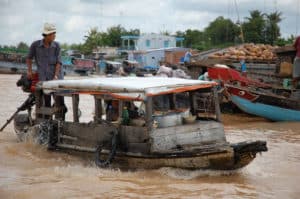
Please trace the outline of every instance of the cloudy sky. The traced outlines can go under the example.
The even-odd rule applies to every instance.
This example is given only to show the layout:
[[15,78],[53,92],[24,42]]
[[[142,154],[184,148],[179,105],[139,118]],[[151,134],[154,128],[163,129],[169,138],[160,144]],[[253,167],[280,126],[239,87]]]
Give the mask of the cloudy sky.
[[[84,42],[84,37],[90,28],[98,26],[98,30],[104,31],[109,27],[120,24],[127,29],[139,28],[143,34],[144,33],[167,31],[173,33],[179,30],[184,31],[189,28],[203,30],[212,21],[219,16],[232,19],[235,23],[239,19],[244,22],[245,17],[249,16],[249,11],[256,9],[268,13],[276,11],[282,12],[283,20],[280,24],[282,36],[286,37],[292,34],[300,34],[300,23],[299,8],[300,0],[211,0],[212,1],[202,0],[46,0],[0,0],[0,45],[15,45],[21,41],[24,41],[29,44],[34,40],[40,39],[44,22],[50,22],[56,24],[57,28],[57,36],[56,40],[62,43],[80,43]],[[237,7],[234,5],[236,1]]]

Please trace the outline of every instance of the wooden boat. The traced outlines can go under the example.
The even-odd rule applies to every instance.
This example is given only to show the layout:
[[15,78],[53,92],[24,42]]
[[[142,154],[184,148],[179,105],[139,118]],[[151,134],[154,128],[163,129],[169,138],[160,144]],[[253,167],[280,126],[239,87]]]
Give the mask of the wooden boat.
[[242,110],[247,113],[259,116],[274,121],[300,121],[300,100],[288,98],[283,96],[274,94],[267,91],[257,89],[253,89],[246,87],[237,86],[226,84],[225,87],[230,96],[231,101]]
[[[253,160],[258,152],[267,151],[266,141],[250,141],[233,144],[227,142],[221,122],[216,83],[208,81],[192,80],[173,78],[149,77],[145,78],[137,77],[124,77],[122,78],[95,78],[75,80],[59,80],[40,83],[36,85],[35,95],[36,99],[35,116],[30,113],[24,114],[18,114],[15,118],[15,130],[21,140],[30,135],[35,135],[40,144],[46,144],[49,149],[72,150],[94,153],[96,164],[101,167],[109,166],[124,166],[130,168],[146,168],[150,169],[162,167],[174,167],[188,169],[211,169],[228,170],[237,169],[245,166]],[[72,97],[73,121],[66,121],[62,116],[64,107],[56,105],[50,108],[43,105],[43,98],[45,94],[56,96]],[[88,123],[80,122],[78,106],[80,96],[85,94],[94,96],[95,112],[93,120]]]

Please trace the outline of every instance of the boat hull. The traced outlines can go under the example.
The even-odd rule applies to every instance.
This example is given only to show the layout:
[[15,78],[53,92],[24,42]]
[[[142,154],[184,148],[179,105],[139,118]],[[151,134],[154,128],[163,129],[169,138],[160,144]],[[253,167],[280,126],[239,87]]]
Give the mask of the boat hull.
[[259,116],[274,121],[300,121],[300,111],[296,110],[293,110],[279,107],[260,103],[256,102],[252,102],[246,99],[236,96],[231,96],[231,98],[232,102],[245,112],[250,114]]
[[[180,149],[171,153],[151,153],[131,152],[125,151],[120,147],[116,147],[118,148],[111,162],[113,167],[117,168],[138,169],[157,169],[163,167],[169,167],[187,169],[193,170],[200,169],[227,170],[232,170],[241,168],[247,165],[256,157],[256,153],[264,151],[267,151],[266,142],[257,141],[255,142],[244,142],[231,145],[227,142],[221,145],[216,145],[215,147],[207,148],[201,148],[185,150]],[[58,142],[53,142],[53,140],[70,139],[75,140],[73,136],[69,135],[60,136],[60,139],[58,139],[51,133],[44,132],[43,122],[38,125],[29,126],[28,114],[20,114],[16,116],[14,125],[16,133],[21,142],[29,138],[34,140],[38,143],[47,146],[49,150],[57,149],[63,151],[72,151],[83,152],[87,154],[94,154],[95,161],[99,160],[99,154],[97,157],[97,149],[91,141],[89,145],[84,146],[76,143],[71,144]],[[111,153],[108,149],[100,150],[101,161],[107,160]],[[55,130],[56,129],[53,125],[47,127]],[[103,167],[108,166],[103,164]]]
[[194,170],[199,169],[229,170],[233,170],[243,168],[254,160],[258,152],[268,151],[267,146],[265,141],[252,141],[248,142],[242,142],[229,145],[225,150],[216,152],[206,153],[191,153],[171,154],[161,155],[163,154],[144,155],[140,155],[136,156],[124,153],[117,153],[114,161],[119,167],[124,166],[127,168],[136,168],[155,169],[163,167],[170,167],[186,169]]
[[188,156],[183,157],[177,156],[154,157],[140,156],[141,157],[135,156],[123,155],[117,154],[112,164],[118,167],[132,168],[135,169],[141,168],[146,169],[156,169],[164,167],[169,167],[185,169],[193,170],[202,169],[225,170],[233,170],[241,168],[249,164],[256,156],[250,152],[243,154],[242,158],[237,161],[236,162],[234,150],[230,150],[225,152],[212,154],[200,155],[195,154]]

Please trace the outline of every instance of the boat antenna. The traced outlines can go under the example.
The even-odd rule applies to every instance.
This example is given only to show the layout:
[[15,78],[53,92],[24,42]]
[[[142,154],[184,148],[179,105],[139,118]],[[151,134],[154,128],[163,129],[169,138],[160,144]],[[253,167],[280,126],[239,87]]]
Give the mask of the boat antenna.
[[244,42],[244,37],[242,25],[240,21],[239,10],[238,9],[237,2],[238,1],[234,0],[236,11],[238,17],[237,24],[239,25],[240,29],[240,37],[242,41],[243,44]]

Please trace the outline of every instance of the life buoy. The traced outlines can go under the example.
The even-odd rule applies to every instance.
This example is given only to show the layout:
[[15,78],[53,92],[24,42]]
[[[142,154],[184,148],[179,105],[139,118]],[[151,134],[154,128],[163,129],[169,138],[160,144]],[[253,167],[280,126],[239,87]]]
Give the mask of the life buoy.
[[97,146],[95,157],[95,162],[97,166],[103,168],[108,166],[112,162],[114,158],[116,153],[117,141],[117,132],[112,132],[111,145],[111,149],[109,153],[107,158],[106,159],[102,159],[101,156],[101,152],[103,148],[103,146],[101,144]]

